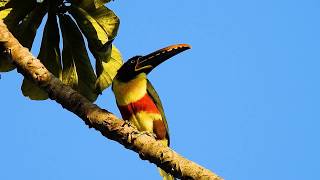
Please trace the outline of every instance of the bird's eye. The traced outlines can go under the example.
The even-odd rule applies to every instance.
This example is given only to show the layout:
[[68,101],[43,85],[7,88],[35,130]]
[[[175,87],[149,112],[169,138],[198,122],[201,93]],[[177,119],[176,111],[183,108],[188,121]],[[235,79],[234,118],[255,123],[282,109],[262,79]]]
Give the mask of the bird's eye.
[[129,62],[134,63],[135,63],[135,60],[132,60]]

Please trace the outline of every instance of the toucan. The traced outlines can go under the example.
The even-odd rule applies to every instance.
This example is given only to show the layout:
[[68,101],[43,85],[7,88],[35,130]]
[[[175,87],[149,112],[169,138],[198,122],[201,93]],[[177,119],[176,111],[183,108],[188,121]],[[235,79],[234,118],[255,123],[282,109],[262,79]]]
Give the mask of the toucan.
[[[158,95],[151,83],[147,78],[147,75],[156,67],[160,64],[173,56],[191,48],[188,44],[178,44],[176,45],[172,45],[161,49],[144,56],[134,56],[124,63],[117,72],[112,84],[112,89],[116,98],[116,102],[123,119],[127,120],[136,126],[139,131],[147,131],[155,134],[157,140],[161,142],[164,146],[169,146],[170,143],[168,126],[162,104]],[[163,180],[173,180],[174,178],[172,175],[159,168],[160,174],[163,178]]]

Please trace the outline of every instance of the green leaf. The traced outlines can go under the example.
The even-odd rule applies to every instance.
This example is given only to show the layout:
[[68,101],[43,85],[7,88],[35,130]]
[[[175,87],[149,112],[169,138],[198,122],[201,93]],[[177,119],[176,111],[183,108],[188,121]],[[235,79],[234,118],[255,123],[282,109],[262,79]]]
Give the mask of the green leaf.
[[[56,15],[54,14],[49,13],[47,22],[46,23],[43,34],[40,51],[38,57],[38,58],[52,74],[61,79],[62,70],[61,63],[61,59],[59,45],[60,38]],[[31,81],[27,79],[24,79],[21,89],[22,89],[23,94],[31,99],[36,100],[43,100],[48,98],[48,94]]]
[[0,3],[0,8],[5,6],[10,0],[1,0]]
[[100,7],[105,5],[103,4],[105,4],[111,1],[112,0],[94,0],[94,1],[95,8],[99,8]]
[[43,18],[47,12],[47,8],[45,3],[40,3],[42,4],[37,5],[32,12],[27,15],[18,26],[15,30],[14,28],[14,34],[15,36],[23,46],[28,48],[31,49],[37,30],[39,27],[41,23]]
[[101,58],[96,58],[96,69],[98,80],[97,78],[96,84],[96,88],[99,93],[100,93],[105,89],[110,86],[113,80],[117,73],[117,70],[122,66],[123,62],[121,55],[121,54],[117,48],[113,45],[110,49],[111,49],[111,53],[103,55],[101,55]]
[[6,8],[8,9],[1,10],[0,13],[0,19],[4,19],[9,15],[13,8]]
[[12,70],[16,67],[11,63],[13,62],[10,62],[10,58],[9,58],[5,56],[10,55],[8,54],[0,53],[0,72],[7,72]]
[[116,74],[118,69],[121,67],[123,61],[122,60],[120,52],[116,48],[112,48],[111,43],[113,41],[108,41],[108,39],[112,39],[115,37],[119,24],[119,20],[112,11],[103,6],[98,9],[94,11],[87,12],[81,8],[73,6],[70,12],[72,14],[88,41],[89,48],[96,60],[96,71],[98,79],[96,83],[96,90],[100,93],[106,88],[111,85],[112,81]]
[[44,35],[45,35],[42,40],[42,43],[45,45],[41,47],[38,57],[48,70],[55,76],[61,79],[62,73],[61,57],[60,52],[60,46],[59,48],[60,41],[59,26],[58,28],[57,16],[54,14],[49,13],[47,22],[46,26],[44,30]]
[[22,21],[34,8],[36,4],[37,4],[35,0],[10,0],[10,1],[4,4],[5,5],[0,7],[0,11],[10,11],[4,18],[3,16],[4,23],[7,25],[9,30],[11,31],[15,28],[16,28],[20,21]]
[[82,8],[83,9],[87,10],[87,11],[96,9],[111,1],[112,0],[71,0],[72,4],[76,5]]
[[48,94],[43,90],[41,88],[34,84],[34,82],[28,79],[24,78],[22,84],[21,89],[24,96],[28,97],[33,100],[43,100],[48,99]]
[[71,6],[70,12],[76,21],[82,32],[86,37],[91,46],[98,49],[103,48],[104,44],[108,42],[108,37],[106,32],[100,25],[88,12],[83,9],[79,7],[73,6]]
[[89,13],[99,24],[105,31],[107,33],[108,37],[109,40],[114,39],[117,34],[120,22],[118,17],[117,17],[113,11],[104,6],[102,6],[92,11],[89,11]]
[[113,11],[104,6],[102,6],[96,9],[88,11],[85,10],[80,7],[76,6],[71,6],[70,12],[75,19],[88,40],[89,41],[99,48],[108,41],[114,39],[117,33],[119,26],[120,22],[118,17],[117,17]]
[[[0,57],[0,72],[7,72],[12,70],[16,68],[15,67],[12,63],[8,61],[7,57],[3,57],[1,56],[5,56],[1,54]],[[5,6],[9,1],[10,0],[2,0],[4,1],[0,1],[0,19],[4,19],[8,17],[8,16],[12,10],[14,8],[4,8]]]
[[62,59],[63,63],[62,80],[64,84],[70,85],[74,89],[78,91],[83,95],[89,99],[90,101],[94,101],[97,97],[98,94],[96,93],[95,86],[96,78],[87,53],[82,35],[80,31],[75,23],[69,15],[61,15],[59,16],[63,39],[63,44]]
[[[19,41],[30,49],[35,35],[35,32],[41,21],[44,15],[45,10],[44,6],[36,6],[35,1],[27,0],[22,1],[16,0],[4,0],[0,2],[0,19],[3,19],[7,25],[9,29]],[[6,60],[2,58],[0,61],[0,72],[7,72],[15,69],[15,66]],[[32,10],[35,8],[34,12]],[[20,20],[22,22],[19,24]]]

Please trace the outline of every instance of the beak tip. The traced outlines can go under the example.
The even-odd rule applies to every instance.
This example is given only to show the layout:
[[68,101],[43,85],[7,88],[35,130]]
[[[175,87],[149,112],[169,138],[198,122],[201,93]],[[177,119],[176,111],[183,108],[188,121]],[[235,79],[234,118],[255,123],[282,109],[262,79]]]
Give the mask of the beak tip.
[[190,49],[191,49],[191,46],[188,44],[174,44],[176,45],[172,45],[162,49],[159,51],[164,51],[169,52],[173,50],[180,52]]
[[178,46],[182,48],[191,49],[192,48],[191,45],[187,44],[179,44]]

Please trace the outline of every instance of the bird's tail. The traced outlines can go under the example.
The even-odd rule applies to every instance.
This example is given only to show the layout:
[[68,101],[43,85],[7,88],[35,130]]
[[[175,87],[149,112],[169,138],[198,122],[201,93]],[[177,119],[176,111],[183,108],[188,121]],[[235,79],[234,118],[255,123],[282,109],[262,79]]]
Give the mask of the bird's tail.
[[167,173],[163,170],[160,168],[158,168],[159,170],[160,175],[163,177],[163,180],[175,180],[175,179],[171,174]]

